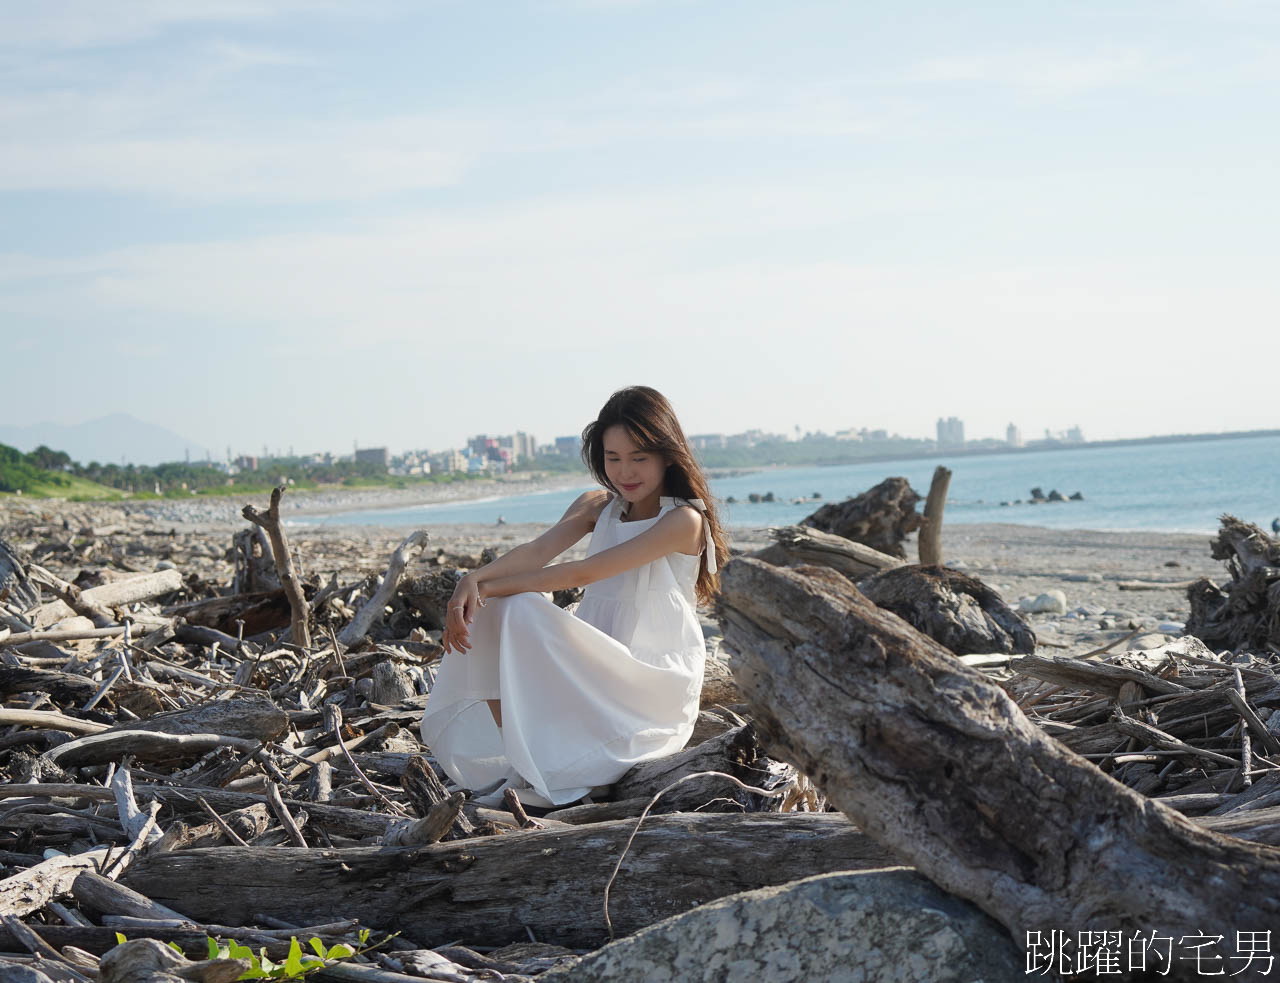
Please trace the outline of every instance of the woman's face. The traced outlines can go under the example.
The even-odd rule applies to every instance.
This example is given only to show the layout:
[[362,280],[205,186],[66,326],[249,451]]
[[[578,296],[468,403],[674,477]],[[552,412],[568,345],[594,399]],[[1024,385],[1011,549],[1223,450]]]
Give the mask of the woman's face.
[[604,457],[606,477],[628,503],[635,504],[652,499],[654,503],[665,491],[663,480],[667,463],[662,455],[640,449],[635,444],[625,427],[619,423],[607,428],[603,436]]

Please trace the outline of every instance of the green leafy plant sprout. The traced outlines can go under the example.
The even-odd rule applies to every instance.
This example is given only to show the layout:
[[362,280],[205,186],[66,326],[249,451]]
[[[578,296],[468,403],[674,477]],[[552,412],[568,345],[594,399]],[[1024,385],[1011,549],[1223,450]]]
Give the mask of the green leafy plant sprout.
[[[252,948],[233,939],[222,942],[207,937],[207,958],[211,960],[220,959],[247,959],[251,965],[236,980],[274,979],[301,980],[335,962],[368,952],[390,941],[396,935],[390,935],[374,945],[369,945],[370,929],[362,928],[357,932],[358,944],[355,948],[345,943],[328,946],[318,937],[309,938],[308,944],[314,954],[305,953],[297,937],[291,937],[288,953],[282,962],[269,959],[265,945],[255,953]],[[168,942],[169,946],[182,956],[186,954],[176,942]],[[127,939],[122,933],[116,932],[117,943],[123,944]]]

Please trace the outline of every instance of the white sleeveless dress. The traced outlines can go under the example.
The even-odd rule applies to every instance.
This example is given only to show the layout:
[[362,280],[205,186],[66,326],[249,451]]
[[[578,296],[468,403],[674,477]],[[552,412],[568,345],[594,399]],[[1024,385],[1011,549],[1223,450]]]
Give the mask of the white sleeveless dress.
[[[611,784],[637,762],[677,751],[687,743],[697,717],[705,657],[704,637],[695,610],[695,584],[703,557],[678,552],[587,586],[575,613],[559,608],[543,594],[529,593],[489,599],[470,627],[471,651],[446,655],[430,693],[421,724],[422,738],[444,771],[462,788],[486,789],[504,782],[534,790],[535,796],[521,790],[521,800],[540,806],[577,801],[594,788]],[[640,534],[671,509],[683,505],[701,508],[703,502],[661,498],[659,515],[647,520],[621,521],[622,500],[615,495],[598,517],[588,549],[588,557]],[[485,700],[500,699],[503,727],[498,730]],[[714,572],[715,554],[704,518],[704,551]]]

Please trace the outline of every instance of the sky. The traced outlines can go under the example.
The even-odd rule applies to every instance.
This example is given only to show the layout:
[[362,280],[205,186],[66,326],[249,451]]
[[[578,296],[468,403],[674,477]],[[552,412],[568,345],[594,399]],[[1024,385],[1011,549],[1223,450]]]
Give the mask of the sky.
[[647,383],[670,397],[688,433],[870,428],[931,437],[938,416],[962,417],[968,438],[1000,436],[1012,421],[1029,437],[1079,424],[1088,439],[1280,427],[1273,387],[1262,383],[1276,364],[1280,7],[1248,0],[915,3],[656,0],[0,0],[0,344],[6,424],[75,423],[119,411],[171,428],[199,446],[344,451],[353,445],[445,449],[473,434],[528,430],[542,441],[580,431],[616,387]]

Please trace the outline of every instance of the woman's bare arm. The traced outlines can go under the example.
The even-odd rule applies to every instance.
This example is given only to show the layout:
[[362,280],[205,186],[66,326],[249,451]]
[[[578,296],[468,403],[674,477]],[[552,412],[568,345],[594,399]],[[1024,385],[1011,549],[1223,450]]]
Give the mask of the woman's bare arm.
[[479,584],[493,579],[540,569],[589,534],[609,498],[609,493],[601,489],[585,492],[572,503],[558,522],[533,540],[513,548],[500,557],[468,575]]
[[534,540],[516,547],[492,562],[463,576],[457,585],[448,605],[442,641],[446,652],[456,649],[465,652],[470,646],[467,627],[474,619],[478,607],[483,604],[481,586],[493,581],[529,575],[538,571],[590,532],[609,499],[609,494],[602,489],[586,492],[574,501],[556,524]]
[[675,508],[665,515],[650,529],[623,543],[581,560],[484,579],[479,584],[480,598],[502,596],[526,592],[545,592],[586,585],[651,562],[673,552],[696,553],[702,544],[703,517],[692,508]]

